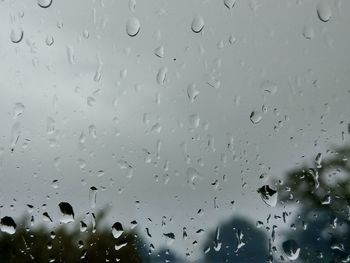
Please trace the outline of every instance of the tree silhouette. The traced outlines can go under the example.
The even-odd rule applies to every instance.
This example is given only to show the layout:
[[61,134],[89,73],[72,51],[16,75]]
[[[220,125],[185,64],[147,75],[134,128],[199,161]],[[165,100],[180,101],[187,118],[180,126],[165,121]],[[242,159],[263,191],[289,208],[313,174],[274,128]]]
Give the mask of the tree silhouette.
[[263,262],[269,257],[268,248],[268,243],[266,235],[246,219],[242,217],[235,217],[230,220],[225,222],[219,226],[216,230],[209,233],[207,240],[202,248],[205,254],[204,262],[243,262],[241,263],[250,262]]

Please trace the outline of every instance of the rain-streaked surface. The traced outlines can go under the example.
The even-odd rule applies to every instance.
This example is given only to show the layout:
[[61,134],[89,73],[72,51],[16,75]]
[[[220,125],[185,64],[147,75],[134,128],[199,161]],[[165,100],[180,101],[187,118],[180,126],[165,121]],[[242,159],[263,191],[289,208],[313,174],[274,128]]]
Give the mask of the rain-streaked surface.
[[1,84],[0,111],[0,262],[98,262],[264,262],[350,262],[350,180],[350,113],[349,109],[350,89],[350,2],[343,0],[291,0],[285,1],[201,0],[127,0],[123,1],[103,0],[1,0],[0,4]]

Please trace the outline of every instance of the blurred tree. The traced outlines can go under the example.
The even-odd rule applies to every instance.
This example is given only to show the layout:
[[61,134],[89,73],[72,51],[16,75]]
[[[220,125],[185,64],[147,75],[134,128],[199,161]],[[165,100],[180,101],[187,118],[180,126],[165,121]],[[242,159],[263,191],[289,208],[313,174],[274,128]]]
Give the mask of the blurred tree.
[[[29,262],[119,262],[148,262],[148,259],[141,259],[138,250],[139,243],[144,243],[134,232],[125,232],[117,239],[114,238],[110,229],[95,230],[89,229],[84,232],[80,232],[80,227],[76,224],[73,231],[68,231],[63,224],[56,227],[51,231],[43,226],[39,228],[32,228],[28,226],[28,220],[24,219],[17,226],[16,232],[12,235],[5,233],[0,233],[0,262],[8,263]],[[103,213],[96,216],[96,223],[103,215]]]
[[286,239],[292,239],[296,241],[301,249],[299,259],[305,262],[350,262],[350,203],[350,164],[349,160],[350,152],[350,147],[344,147],[333,151],[327,152],[327,158],[322,161],[322,155],[318,154],[315,159],[315,167],[309,168],[305,166],[300,169],[295,169],[287,174],[285,182],[280,184],[278,191],[280,201],[287,206],[290,205],[297,205],[297,215],[294,219],[295,230],[289,231],[286,235]]

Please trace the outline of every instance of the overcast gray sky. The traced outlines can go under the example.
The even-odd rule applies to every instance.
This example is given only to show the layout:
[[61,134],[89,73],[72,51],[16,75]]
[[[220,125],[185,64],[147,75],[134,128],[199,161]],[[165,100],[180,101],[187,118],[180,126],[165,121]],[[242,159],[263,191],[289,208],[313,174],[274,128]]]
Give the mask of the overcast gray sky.
[[[128,228],[130,220],[138,220],[141,233],[147,225],[154,237],[151,241],[158,245],[163,241],[162,232],[174,232],[177,238],[173,245],[183,256],[194,240],[203,240],[194,232],[200,228],[212,229],[223,219],[239,214],[255,220],[264,219],[268,213],[277,213],[279,208],[267,208],[256,192],[257,188],[267,183],[270,177],[281,177],[289,169],[309,161],[319,152],[326,156],[326,150],[335,145],[345,145],[349,140],[347,129],[349,114],[350,1],[326,1],[324,13],[331,16],[328,22],[321,21],[317,14],[318,1],[238,1],[230,11],[221,0],[191,1],[139,0],[129,1],[54,0],[49,8],[40,8],[36,1],[2,0],[0,4],[0,66],[0,110],[1,118],[0,141],[1,152],[0,183],[1,216],[8,215],[17,218],[27,210],[25,204],[34,204],[37,221],[41,222],[41,214],[46,210],[57,223],[59,202],[66,201],[72,205],[78,217],[90,211],[89,187],[98,187],[96,210],[110,205],[109,222],[120,221]],[[135,17],[140,22],[140,31],[134,38],[126,34],[127,20]],[[195,17],[201,17],[205,25],[200,33],[194,33],[190,28]],[[183,226],[188,229],[189,239],[185,242],[181,238]],[[167,228],[161,228],[162,215],[167,217]],[[252,111],[256,112],[256,125],[249,119]],[[153,51],[158,48],[165,50],[159,58]],[[52,180],[58,180],[58,189],[52,187]],[[22,34],[24,38],[18,43],[13,43]],[[203,209],[204,216],[197,215],[198,209]],[[258,179],[263,172],[268,175],[264,179]],[[12,142],[18,140],[11,154]],[[218,187],[211,186],[217,180]]]

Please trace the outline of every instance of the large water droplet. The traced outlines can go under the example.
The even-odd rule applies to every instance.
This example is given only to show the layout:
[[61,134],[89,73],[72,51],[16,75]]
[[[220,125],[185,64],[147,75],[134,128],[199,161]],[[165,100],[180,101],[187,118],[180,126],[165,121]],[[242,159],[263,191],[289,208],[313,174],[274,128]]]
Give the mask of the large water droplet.
[[38,5],[42,8],[47,8],[51,6],[53,1],[54,0],[37,0]]
[[261,195],[262,200],[268,205],[272,207],[275,207],[277,203],[278,192],[270,187],[269,185],[265,185],[263,186],[256,191]]
[[74,212],[72,206],[67,202],[61,202],[60,204],[59,202],[59,206],[61,214],[60,222],[65,223],[69,223],[74,221]]
[[123,231],[123,228],[121,223],[119,222],[117,222],[113,224],[112,229],[112,233],[114,237],[115,238],[117,239],[118,238],[122,235]]
[[284,242],[283,242],[282,246],[283,250],[286,255],[288,259],[293,261],[297,259],[298,259],[300,253],[300,249],[296,241],[294,240],[288,240]]
[[0,229],[1,231],[12,235],[13,234],[16,232],[16,224],[12,217],[4,216],[6,217],[1,218],[0,225]]
[[18,43],[22,41],[24,34],[23,29],[19,27],[14,27],[11,31],[10,36],[10,40],[14,43]]
[[199,15],[195,16],[192,22],[191,27],[192,31],[195,33],[200,33],[203,29],[205,25],[205,23],[203,17]]
[[332,15],[332,11],[328,3],[329,2],[323,1],[317,5],[317,14],[320,20],[324,22],[328,22],[330,19]]
[[132,37],[136,36],[139,33],[140,29],[140,23],[138,19],[134,17],[130,18],[129,18],[126,24],[126,31],[129,36]]

